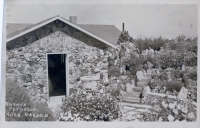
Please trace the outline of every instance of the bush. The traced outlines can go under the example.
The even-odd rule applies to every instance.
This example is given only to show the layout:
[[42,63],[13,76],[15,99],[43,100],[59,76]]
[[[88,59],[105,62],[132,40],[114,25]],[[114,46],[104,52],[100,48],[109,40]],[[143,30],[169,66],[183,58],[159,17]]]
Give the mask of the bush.
[[177,78],[181,78],[182,74],[180,69],[175,69],[177,70],[172,69],[171,72],[171,76]]
[[141,70],[143,67],[143,63],[145,63],[146,62],[144,56],[138,56],[138,54],[133,52],[133,53],[130,54],[130,58],[126,59],[123,63],[125,65],[129,67],[130,69],[130,71],[131,75],[135,76],[137,71]]
[[[49,109],[45,103],[35,102],[31,101],[29,96],[27,92],[24,88],[19,87],[19,86],[16,80],[8,79],[6,81],[6,102],[9,103],[6,105],[6,121],[54,121],[55,119],[53,115],[51,110]],[[42,115],[48,114],[48,117],[41,117],[25,116],[26,113],[33,114],[33,113],[38,114],[44,114]],[[13,107],[9,105],[14,103],[21,104],[24,106],[17,107]],[[21,110],[22,108],[24,110],[28,108],[29,109],[35,109],[35,111],[34,112],[22,111]],[[14,116],[8,116],[7,114],[12,115],[10,114],[17,113],[20,115],[20,117]],[[20,111],[17,111],[16,113],[16,109],[14,112],[14,108],[20,108]],[[24,104],[26,105],[23,105]]]
[[[197,106],[192,103],[192,102],[187,100],[185,101],[184,102],[178,99],[172,99],[168,97],[162,97],[158,98],[157,96],[148,95],[146,99],[145,100],[145,104],[152,106],[149,110],[141,112],[139,112],[140,116],[136,116],[138,120],[143,121],[160,121],[164,122],[173,121],[184,121],[193,122],[197,120]],[[154,101],[156,102],[151,102]]]
[[129,31],[122,31],[118,39],[117,45],[118,44],[120,44],[126,42],[133,42],[132,36],[131,38],[128,32]]
[[172,81],[171,81],[166,84],[166,91],[168,91],[173,92],[174,90],[178,92],[180,91],[180,90],[184,85],[184,84],[178,81],[174,81],[176,80]]
[[196,70],[188,74],[189,79],[191,79],[197,81],[197,71]]
[[121,115],[118,102],[117,100],[111,97],[107,97],[94,95],[95,94],[95,92],[91,98],[86,98],[85,96],[77,94],[73,94],[70,98],[69,96],[66,100],[64,100],[60,108],[61,110],[58,118],[59,118],[60,121],[74,121],[78,120],[89,121],[111,121],[116,119]]
[[120,72],[119,69],[113,68],[108,68],[108,76],[116,76],[116,77],[120,76]]
[[161,37],[155,38],[150,38],[152,37],[146,38],[140,38],[142,37],[138,38],[133,41],[136,45],[139,50],[140,54],[143,50],[149,49],[150,48],[154,50],[159,51],[161,47],[165,47],[165,45],[168,41],[168,40]]
[[188,76],[186,75],[184,75],[182,79],[182,83],[183,82],[185,87],[188,88]]
[[168,80],[168,75],[166,71],[162,72],[159,76],[158,75],[159,79],[166,81],[164,80]]

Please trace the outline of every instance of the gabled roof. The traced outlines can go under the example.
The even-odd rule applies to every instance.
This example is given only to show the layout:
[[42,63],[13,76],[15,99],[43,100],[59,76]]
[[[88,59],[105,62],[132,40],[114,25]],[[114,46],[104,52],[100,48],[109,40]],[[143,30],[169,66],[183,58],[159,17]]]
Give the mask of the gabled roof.
[[7,31],[6,30],[7,34],[7,37],[12,33],[17,31],[28,27],[34,25],[30,23],[22,23],[24,24],[20,23],[7,23],[6,29]]
[[94,33],[92,34],[96,35],[101,38],[108,41],[109,42],[115,45],[116,47],[118,39],[121,33],[122,32],[113,25],[91,25],[79,24],[77,25],[84,29],[88,31],[89,32]]
[[59,16],[56,16],[43,21],[36,24],[10,24],[12,23],[7,24],[7,38],[6,42],[8,42],[21,36],[30,32],[47,24],[56,20],[60,20],[65,23],[83,32],[100,41],[107,44],[108,45],[113,47],[116,48],[116,45],[121,32],[119,31],[121,30],[117,29],[114,25],[94,25],[74,24],[67,20]]

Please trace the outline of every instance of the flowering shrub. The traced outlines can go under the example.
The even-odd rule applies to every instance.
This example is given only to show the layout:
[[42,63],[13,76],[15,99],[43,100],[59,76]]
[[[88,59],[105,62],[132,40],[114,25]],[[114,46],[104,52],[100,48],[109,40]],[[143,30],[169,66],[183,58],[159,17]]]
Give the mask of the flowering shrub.
[[140,52],[142,52],[142,51],[147,49],[150,48],[154,50],[155,50],[159,51],[161,47],[165,47],[165,44],[169,41],[166,39],[161,37],[155,38],[150,38],[144,37],[146,38],[139,37],[141,38],[134,39],[133,41],[136,45]]
[[[183,85],[181,82],[175,81],[171,81],[169,82],[165,80],[155,79],[153,79],[153,82],[150,82],[150,86],[151,92],[159,93],[163,94],[174,95],[172,96],[177,96],[178,93]],[[164,78],[164,75],[163,76]]]
[[112,67],[113,68],[108,68],[108,76],[118,76],[116,77],[120,76],[120,72],[119,69],[114,68]]
[[156,86],[155,88],[151,90],[151,92],[164,94],[176,96],[178,95],[178,92],[175,90],[172,91],[174,92],[168,91],[167,91],[165,86]]
[[65,99],[62,104],[61,107],[60,115],[58,117],[59,120],[62,121],[112,121],[116,119],[121,116],[121,111],[120,113],[119,105],[117,100],[111,97],[103,96],[98,96],[95,94],[90,98],[89,99],[82,95],[75,94],[70,97]]
[[176,78],[181,78],[182,74],[181,70],[179,69],[175,69],[177,70],[173,69],[169,71],[171,72],[171,77],[175,79]]
[[149,111],[141,112],[137,113],[140,115],[138,119],[138,120],[143,121],[160,121],[166,122],[171,121],[169,122],[176,121],[187,121],[191,122],[192,121],[196,121],[197,117],[197,107],[194,105],[193,105],[191,101],[183,101],[176,99],[171,99],[167,97],[161,98],[155,97],[151,97],[147,96],[144,103],[152,106],[150,110]]
[[188,74],[189,79],[191,79],[197,81],[197,70],[194,71]]
[[188,93],[187,98],[192,100],[196,102],[197,102],[197,81],[192,81],[190,78],[188,81]]
[[187,52],[186,54],[185,52],[184,58],[185,64],[188,66],[197,66],[197,55],[195,53],[191,52]]
[[145,56],[140,55],[140,57],[136,52],[132,52],[131,54],[130,52],[130,58],[123,59],[125,60],[122,62],[123,64],[128,66],[130,69],[131,75],[134,75],[135,77],[136,72],[142,69],[143,67],[143,65],[146,60],[144,57]]
[[175,90],[175,91],[179,92],[180,90],[184,85],[182,82],[177,81],[173,80],[175,81],[171,81],[166,84],[166,90],[172,92]]
[[189,87],[188,90],[187,98],[192,100],[196,102],[197,102],[197,87]]

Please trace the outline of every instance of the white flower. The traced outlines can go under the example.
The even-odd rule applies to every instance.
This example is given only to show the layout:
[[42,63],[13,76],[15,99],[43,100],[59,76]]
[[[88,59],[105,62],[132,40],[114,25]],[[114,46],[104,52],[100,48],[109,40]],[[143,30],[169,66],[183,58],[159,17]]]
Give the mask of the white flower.
[[68,117],[67,118],[66,116],[62,118],[66,121],[68,120]]
[[158,122],[162,122],[163,120],[160,116]]
[[182,112],[187,113],[188,111],[187,107],[183,107],[182,110]]
[[65,111],[64,116],[67,116],[69,114],[66,112]]
[[87,114],[86,119],[90,119],[90,116],[88,115]]
[[170,116],[169,114],[168,119],[171,123],[174,119],[175,118],[171,115]]
[[74,121],[76,122],[81,121],[80,118],[80,117],[76,118]]
[[188,115],[188,118],[193,119],[195,118],[195,116],[193,112],[189,112],[191,113],[188,113],[187,117]]
[[178,115],[178,110],[174,108],[173,109],[174,114]]
[[77,118],[79,115],[79,113],[73,115]]

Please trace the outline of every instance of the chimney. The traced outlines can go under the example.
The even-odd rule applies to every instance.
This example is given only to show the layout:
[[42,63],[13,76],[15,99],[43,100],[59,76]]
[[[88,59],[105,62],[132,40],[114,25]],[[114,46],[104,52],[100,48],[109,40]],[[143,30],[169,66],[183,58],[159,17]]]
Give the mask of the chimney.
[[124,31],[124,22],[122,25],[122,31]]
[[71,23],[76,24],[77,24],[77,17],[75,16],[70,16],[69,18]]

